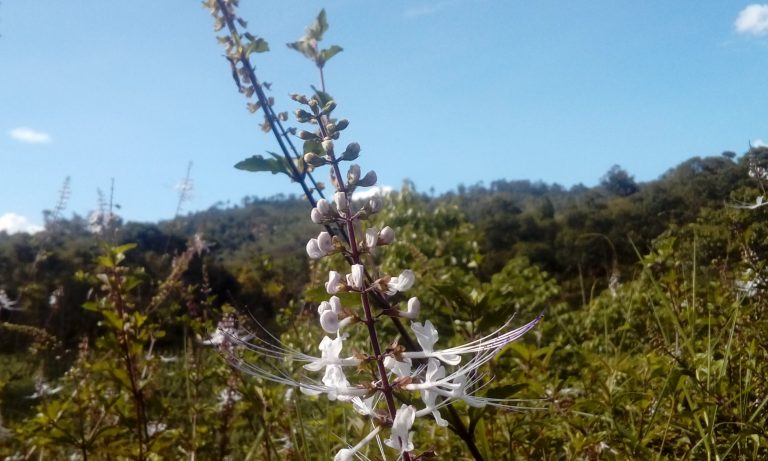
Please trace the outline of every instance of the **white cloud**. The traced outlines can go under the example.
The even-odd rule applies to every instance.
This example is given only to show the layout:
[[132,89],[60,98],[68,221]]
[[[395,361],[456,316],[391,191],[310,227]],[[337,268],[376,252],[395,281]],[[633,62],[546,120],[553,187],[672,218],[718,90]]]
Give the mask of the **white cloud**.
[[4,231],[10,234],[21,232],[34,233],[42,231],[43,227],[33,224],[25,217],[11,212],[0,215],[0,232]]
[[756,139],[750,143],[752,147],[759,148],[764,147],[768,147],[768,144],[764,141],[761,139]]
[[734,24],[737,32],[739,33],[759,36],[768,34],[768,4],[751,4],[741,10]]
[[26,143],[41,144],[45,144],[51,142],[50,134],[25,127],[19,127],[9,131],[10,137],[15,140]]
[[382,196],[387,195],[392,192],[393,188],[389,186],[374,186],[376,187],[367,188],[363,190],[358,191],[356,190],[353,195],[353,200],[363,200],[368,199],[376,195],[380,195]]

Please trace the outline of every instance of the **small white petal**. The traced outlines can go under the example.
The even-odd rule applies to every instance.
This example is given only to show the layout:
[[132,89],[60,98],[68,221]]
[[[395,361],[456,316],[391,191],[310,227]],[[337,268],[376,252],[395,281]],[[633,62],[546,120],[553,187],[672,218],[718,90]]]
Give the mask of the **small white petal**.
[[337,314],[331,310],[325,310],[320,316],[320,324],[324,331],[331,333],[336,333],[339,329],[339,319]]
[[317,208],[313,208],[311,211],[310,216],[313,223],[318,224],[322,224],[324,220],[324,218]]
[[364,266],[360,264],[353,264],[351,270],[352,268],[352,273],[347,275],[347,281],[348,285],[359,290],[363,289],[364,275]]
[[337,210],[342,213],[346,212],[349,206],[347,198],[346,193],[339,191],[334,194],[334,200],[336,204]]
[[402,311],[399,316],[405,318],[413,319],[417,318],[420,312],[420,302],[417,297],[413,297],[408,300],[407,308],[407,312],[403,313]]
[[329,301],[330,307],[335,313],[340,314],[342,311],[341,299],[336,296],[332,296]]
[[328,294],[334,294],[338,293],[341,280],[341,274],[335,271],[329,271],[329,281],[325,284],[326,290]]
[[391,436],[383,442],[388,446],[398,450],[402,453],[406,451],[410,451],[414,449],[412,441],[412,434],[409,433],[415,419],[416,411],[413,406],[403,404],[397,411],[391,429]]
[[327,254],[319,247],[318,240],[313,238],[309,240],[306,246],[306,250],[309,257],[313,259],[319,259]]
[[394,231],[391,227],[387,226],[380,231],[378,239],[378,243],[381,245],[388,245],[392,243],[395,239],[395,235]]
[[332,209],[330,205],[326,199],[321,199],[317,201],[316,208],[321,215],[326,218],[332,216]]
[[415,277],[414,273],[410,270],[405,270],[397,277],[391,278],[388,284],[388,289],[386,293],[389,295],[393,295],[398,292],[402,292],[407,290],[411,288],[415,281]]
[[371,251],[376,247],[378,240],[378,230],[375,228],[368,228],[365,233],[365,244],[367,248]]
[[334,250],[334,246],[332,238],[329,233],[324,231],[319,234],[317,238],[318,245],[320,249],[326,254],[327,254]]

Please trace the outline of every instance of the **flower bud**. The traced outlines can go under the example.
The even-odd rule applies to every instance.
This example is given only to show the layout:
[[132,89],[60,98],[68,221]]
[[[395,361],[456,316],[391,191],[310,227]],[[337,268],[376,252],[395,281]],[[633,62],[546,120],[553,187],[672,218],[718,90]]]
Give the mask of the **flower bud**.
[[305,123],[313,119],[313,115],[310,113],[302,109],[297,109],[294,113],[298,122],[301,123]]
[[410,270],[405,270],[397,277],[391,277],[387,284],[386,294],[392,296],[398,292],[402,292],[407,290],[411,288],[415,282],[415,278],[414,273]]
[[308,104],[308,102],[309,102],[307,97],[303,95],[294,93],[290,95],[291,99],[301,104]]
[[324,231],[319,234],[317,238],[318,246],[320,250],[327,254],[334,250],[334,246],[332,238],[328,232]]
[[356,164],[352,164],[348,170],[347,177],[348,185],[352,186],[356,185],[360,177],[361,171],[360,166]]
[[346,275],[347,285],[362,291],[364,279],[364,266],[360,264],[353,264],[352,267],[352,272]]
[[420,310],[420,302],[417,297],[413,297],[408,300],[407,306],[408,305],[406,313],[401,312],[399,316],[405,318],[414,319],[418,317]]
[[317,210],[320,212],[323,217],[330,217],[333,213],[332,209],[330,205],[326,199],[321,199],[317,201],[316,206]]
[[336,333],[339,329],[339,319],[337,314],[331,310],[326,310],[320,314],[320,324],[324,331],[331,333]]
[[349,123],[350,122],[346,119],[341,119],[336,122],[335,131],[341,131],[348,127]]
[[315,166],[321,166],[326,164],[328,161],[312,152],[308,152],[303,157],[305,162],[310,165]]
[[338,314],[342,313],[342,307],[340,298],[337,297],[337,296],[333,296],[329,299],[328,303],[331,309],[332,310]]
[[374,196],[369,200],[368,205],[369,208],[371,213],[377,213],[381,208],[381,200],[378,196]]
[[374,227],[366,229],[365,234],[365,244],[369,251],[372,251],[376,247],[378,240],[378,230]]
[[341,274],[336,271],[329,271],[329,280],[325,283],[326,290],[328,294],[334,294],[338,293],[343,286],[341,280]]
[[306,246],[306,250],[308,255],[311,259],[318,259],[325,256],[326,252],[325,252],[320,248],[318,240],[313,238],[309,240]]
[[395,235],[394,231],[390,226],[386,226],[379,232],[377,244],[380,245],[388,245],[394,242]]
[[336,105],[335,101],[331,100],[323,107],[322,113],[327,115],[331,113],[336,107]]
[[342,160],[352,161],[358,158],[361,149],[359,143],[350,143],[345,150],[341,156]]
[[346,193],[338,191],[334,195],[334,199],[338,211],[343,213],[348,209],[349,205],[347,198]]
[[319,212],[317,208],[313,208],[311,211],[311,219],[313,223],[318,224],[322,224],[324,221],[324,216]]
[[334,145],[332,141],[327,139],[322,141],[322,146],[326,153],[331,154],[333,151]]
[[305,130],[299,130],[297,134],[298,137],[303,140],[316,140],[320,138],[314,133],[309,132]]
[[375,185],[377,180],[377,176],[375,172],[376,171],[371,170],[358,182],[358,186],[365,187],[369,187]]

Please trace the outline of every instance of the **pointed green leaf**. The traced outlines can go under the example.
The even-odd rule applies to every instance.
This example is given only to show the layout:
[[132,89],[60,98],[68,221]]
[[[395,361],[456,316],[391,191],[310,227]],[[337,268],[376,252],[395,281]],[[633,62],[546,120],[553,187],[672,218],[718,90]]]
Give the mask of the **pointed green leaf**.
[[311,87],[315,93],[316,97],[318,98],[320,107],[324,107],[328,102],[333,101],[333,97],[329,94],[325,92],[320,90],[313,85],[311,85]]
[[258,38],[247,45],[245,49],[245,55],[248,56],[253,53],[261,53],[269,51],[268,41],[267,43],[263,38]]
[[322,67],[327,61],[337,54],[343,50],[342,48],[336,45],[334,45],[329,48],[322,50],[320,53],[320,59],[318,64]]
[[283,173],[288,174],[284,160],[276,154],[269,152],[274,157],[270,159],[260,155],[256,155],[235,164],[235,168],[247,171],[256,172],[260,172],[265,171],[274,174]]
[[318,41],[322,40],[323,35],[328,29],[328,25],[326,17],[326,13],[324,9],[321,9],[315,21],[311,24],[307,30],[307,34],[308,38],[312,38]]

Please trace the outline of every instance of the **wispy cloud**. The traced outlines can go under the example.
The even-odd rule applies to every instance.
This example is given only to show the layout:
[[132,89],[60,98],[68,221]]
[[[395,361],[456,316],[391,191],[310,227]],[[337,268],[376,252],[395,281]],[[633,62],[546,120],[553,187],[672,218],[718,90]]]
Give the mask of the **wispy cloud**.
[[0,232],[4,231],[10,234],[21,232],[34,233],[42,231],[43,227],[32,223],[25,217],[12,212],[8,212],[0,216]]
[[404,11],[404,16],[407,18],[413,18],[432,15],[437,13],[451,5],[457,3],[455,0],[445,0],[436,2],[428,3],[408,8]]
[[742,34],[760,36],[768,34],[768,4],[751,4],[741,10],[734,24],[736,31]]
[[374,196],[379,195],[383,196],[390,194],[394,189],[390,186],[377,186],[369,188],[363,190],[355,191],[353,195],[353,200],[362,200],[369,199]]
[[8,133],[11,138],[20,142],[36,144],[45,144],[51,142],[51,136],[47,133],[29,128],[25,127],[19,127],[11,130]]
[[768,147],[768,143],[761,139],[756,139],[750,143],[752,147],[760,148],[763,147]]

